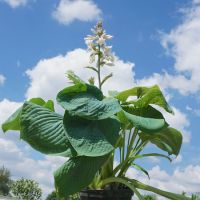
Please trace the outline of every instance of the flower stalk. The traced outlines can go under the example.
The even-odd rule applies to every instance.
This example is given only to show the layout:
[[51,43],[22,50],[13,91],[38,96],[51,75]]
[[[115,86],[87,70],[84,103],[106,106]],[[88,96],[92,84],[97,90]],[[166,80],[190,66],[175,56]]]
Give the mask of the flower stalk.
[[102,22],[98,22],[96,26],[92,29],[91,30],[93,34],[94,35],[86,35],[88,36],[84,38],[85,40],[85,42],[88,48],[88,52],[90,53],[89,60],[90,64],[92,64],[96,62],[96,67],[90,66],[86,68],[93,70],[97,73],[98,85],[98,86],[100,90],[102,89],[102,85],[111,77],[112,77],[112,74],[110,74],[104,77],[102,81],[101,76],[101,67],[103,67],[105,65],[109,66],[113,66],[114,64],[114,56],[111,51],[112,47],[113,46],[107,46],[106,41],[112,39],[113,36],[106,34],[106,31],[103,29]]

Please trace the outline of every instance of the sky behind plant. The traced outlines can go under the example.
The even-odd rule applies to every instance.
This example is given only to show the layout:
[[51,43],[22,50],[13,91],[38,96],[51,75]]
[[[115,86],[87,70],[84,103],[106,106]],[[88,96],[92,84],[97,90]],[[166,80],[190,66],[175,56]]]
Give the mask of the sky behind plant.
[[[150,171],[151,181],[133,169],[128,170],[129,175],[140,180],[166,190],[177,192],[200,192],[200,149],[199,145],[200,87],[200,0],[170,0],[166,1],[158,0],[147,1],[143,0],[138,1],[128,0],[123,1],[109,0],[79,0],[75,1],[65,0],[41,0],[0,0],[0,124],[18,107],[28,98],[41,96],[46,99],[55,99],[56,93],[69,84],[65,74],[67,70],[72,70],[86,81],[91,72],[83,68],[88,65],[89,60],[84,38],[99,19],[103,19],[104,28],[114,37],[109,43],[113,48],[115,55],[115,66],[104,69],[104,75],[112,71],[115,77],[106,83],[104,89],[105,93],[109,90],[122,90],[137,85],[144,85],[148,86],[159,84],[174,110],[175,116],[164,113],[167,121],[184,134],[184,142],[180,155],[171,163],[162,159],[155,158],[142,160],[140,164]],[[53,178],[52,173],[65,159],[58,157],[45,156],[35,151],[19,139],[19,134],[11,131],[4,135],[0,129],[0,164],[10,169],[14,178],[25,177],[34,179],[39,182],[46,194],[53,189]],[[149,146],[146,151],[151,150],[157,151],[156,148]],[[57,106],[57,110],[61,113],[61,109]]]

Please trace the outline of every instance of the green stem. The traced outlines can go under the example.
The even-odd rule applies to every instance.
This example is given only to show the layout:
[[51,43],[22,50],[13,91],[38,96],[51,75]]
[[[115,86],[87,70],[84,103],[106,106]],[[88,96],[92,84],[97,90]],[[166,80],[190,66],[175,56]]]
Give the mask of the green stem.
[[132,184],[133,186],[134,184],[135,188],[142,189],[148,191],[153,192],[160,195],[172,200],[190,200],[190,198],[182,195],[176,194],[162,190],[159,189],[148,185],[142,183],[136,180],[132,179],[131,180],[127,178],[127,181],[130,181]]
[[122,163],[124,161],[125,157],[125,138],[126,140],[125,135],[125,131],[122,132],[123,136],[122,134],[123,141],[122,152]]
[[129,156],[132,149],[132,147],[134,143],[136,137],[138,133],[138,130],[139,129],[135,128],[133,134],[131,138],[130,144],[129,144],[126,157],[130,157]]
[[[119,175],[119,177],[123,175],[125,170],[127,169],[127,165],[129,161],[129,158],[132,148],[133,145],[138,132],[138,130],[139,129],[135,128],[133,134],[131,138],[130,145],[129,143],[128,149],[126,155],[126,157],[124,161],[120,167],[117,169],[120,170],[118,177]],[[115,172],[117,173],[116,169]]]
[[100,45],[98,45],[98,57],[97,66],[98,74],[97,72],[98,76],[98,84],[100,91],[101,89],[101,73],[100,64],[101,66],[100,62],[100,58],[101,54],[100,49]]
[[135,159],[135,156],[139,154],[143,149],[147,143],[148,142],[142,142],[144,143],[140,142],[142,143],[136,148],[136,150],[133,149],[130,153],[127,163],[124,167],[123,172],[123,174],[127,174],[126,173],[129,168],[131,164]]

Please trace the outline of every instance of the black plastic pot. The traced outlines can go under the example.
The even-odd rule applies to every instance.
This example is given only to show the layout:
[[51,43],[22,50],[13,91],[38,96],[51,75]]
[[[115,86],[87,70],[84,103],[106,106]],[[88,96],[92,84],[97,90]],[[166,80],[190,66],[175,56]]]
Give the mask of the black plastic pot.
[[132,196],[133,196],[133,192],[129,189],[125,189],[111,190],[105,190],[101,189],[103,190],[84,190],[79,193],[80,197],[81,200],[131,200]]

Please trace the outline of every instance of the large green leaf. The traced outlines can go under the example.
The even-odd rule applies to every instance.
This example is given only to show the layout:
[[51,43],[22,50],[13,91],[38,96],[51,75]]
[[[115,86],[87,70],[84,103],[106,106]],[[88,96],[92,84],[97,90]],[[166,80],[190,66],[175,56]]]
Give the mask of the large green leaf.
[[159,106],[165,109],[167,112],[172,113],[173,113],[173,111],[167,102],[160,89],[156,84],[155,86],[151,87],[145,94],[145,95],[138,99],[135,103],[136,106],[141,107],[145,107],[149,105],[150,104],[154,104]]
[[140,132],[140,136],[143,141],[149,141],[157,146],[161,149],[167,152],[171,155],[171,154],[178,155],[182,144],[182,134],[177,130],[173,128],[167,127],[169,128],[164,129],[159,132],[151,134],[142,132],[141,134]]
[[64,117],[64,121],[63,121],[67,136],[71,144],[78,153],[78,155],[93,156],[101,156],[107,154],[113,150],[118,138],[119,128],[120,130],[120,124],[117,120],[113,118],[109,118],[102,120],[89,120],[74,116],[69,115],[67,111],[66,112]]
[[56,191],[58,194],[60,200],[65,199],[68,195],[73,194],[80,191],[88,186],[92,181],[96,173],[106,160],[107,156],[92,158],[94,157],[88,157],[83,156],[79,157],[75,157],[71,158],[65,163],[57,170],[54,173],[55,185]]
[[[9,130],[20,130],[20,118],[22,107],[23,106],[21,106],[2,124],[2,130],[5,132]],[[33,98],[28,101],[31,102],[41,106],[45,104],[45,101],[41,98]]]
[[159,87],[160,86],[154,85],[156,86],[148,87],[136,87],[122,92],[117,95],[116,98],[123,102],[125,102],[129,96],[137,96],[138,98],[139,99],[132,101],[127,102],[132,104],[136,105],[135,106],[140,108],[142,107],[146,107],[151,104],[154,104],[159,106],[165,109],[167,112],[172,113],[173,113],[172,109],[171,108],[167,102]]
[[63,125],[63,117],[60,115],[48,109],[38,105],[29,102],[25,102],[22,109],[21,114],[20,127],[21,125],[20,137],[27,142],[35,149],[43,153],[48,154],[52,154],[65,156],[69,156],[76,155],[75,151],[72,147],[67,138],[65,132]]
[[133,114],[131,114],[125,111],[121,111],[118,115],[119,120],[124,124],[125,124],[127,125],[125,126],[130,128],[129,124],[130,124],[134,127],[138,128],[138,129],[146,132],[149,133],[160,131],[162,129],[168,126],[168,125],[163,118],[159,119],[147,117],[138,116]]
[[[100,90],[94,86],[89,85],[85,84],[80,85],[84,85],[81,87],[79,86],[80,84],[79,84],[66,88],[57,94],[57,99],[58,103],[72,115],[81,117],[92,120],[98,120],[105,119],[112,116],[121,110],[121,107],[117,99],[113,98],[107,98],[103,99],[103,96]],[[86,90],[85,87],[83,86],[86,86]]]
[[127,102],[125,101],[129,98],[127,97],[133,96],[142,97],[146,92],[147,94],[147,90],[148,92],[150,88],[146,87],[138,87],[140,86],[136,87],[117,93],[116,94],[115,98],[116,98],[121,101],[123,102]]

